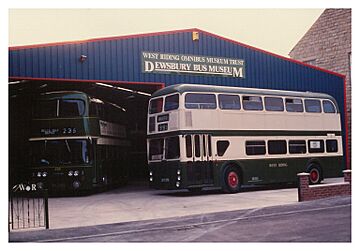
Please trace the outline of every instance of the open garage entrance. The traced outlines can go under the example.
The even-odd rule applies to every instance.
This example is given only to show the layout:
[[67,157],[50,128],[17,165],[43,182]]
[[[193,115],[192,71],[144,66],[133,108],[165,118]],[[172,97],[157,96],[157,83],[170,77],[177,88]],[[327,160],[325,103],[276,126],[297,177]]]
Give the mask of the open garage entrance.
[[127,132],[127,137],[130,141],[130,148],[126,155],[127,163],[129,171],[129,181],[143,181],[147,180],[146,135],[148,101],[152,93],[164,86],[162,83],[149,83],[105,81],[60,81],[41,79],[37,80],[29,79],[11,79],[9,86],[9,180],[10,184],[16,184],[27,180],[24,170],[30,163],[30,148],[29,139],[31,136],[32,121],[34,104],[37,98],[45,93],[64,91],[72,91],[85,92],[90,96],[116,105],[125,109],[127,114],[126,118],[128,127]]

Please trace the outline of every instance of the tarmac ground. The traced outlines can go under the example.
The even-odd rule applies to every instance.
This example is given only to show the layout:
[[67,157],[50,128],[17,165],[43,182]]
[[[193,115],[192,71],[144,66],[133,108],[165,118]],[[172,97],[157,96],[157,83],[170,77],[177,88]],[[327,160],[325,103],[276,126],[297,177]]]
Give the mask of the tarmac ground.
[[197,215],[176,217],[160,219],[110,224],[86,227],[20,232],[10,233],[9,242],[16,242],[351,242],[351,196],[344,196],[278,206],[230,211]]
[[[42,241],[36,237],[48,233],[59,233],[63,231],[71,233],[71,229],[81,230],[88,234],[92,233],[97,234],[96,230],[108,226],[141,226],[150,221],[166,225],[168,221],[175,226],[187,219],[206,219],[210,218],[217,219],[229,214],[229,219],[242,217],[255,212],[261,212],[268,208],[275,208],[272,214],[280,212],[290,206],[308,205],[298,202],[297,188],[293,186],[257,186],[245,187],[242,192],[235,194],[225,194],[215,189],[208,189],[195,193],[191,193],[186,190],[175,191],[157,190],[150,189],[144,184],[137,184],[100,193],[84,196],[50,197],[49,203],[50,230],[31,229],[11,231],[9,237],[11,242],[24,241]],[[348,202],[344,201],[347,206],[335,206],[337,210],[348,210],[351,204],[350,198]],[[333,183],[342,182],[343,178],[326,179],[323,183]],[[114,241],[146,241],[145,235],[141,235],[142,239],[118,239]],[[331,207],[324,206],[328,212],[332,211]],[[205,235],[201,235],[200,240],[206,240]],[[310,212],[320,212],[318,209]],[[151,236],[150,240],[157,240]],[[210,222],[207,226],[213,226]],[[198,241],[194,238],[190,241]],[[113,241],[108,239],[103,241]]]

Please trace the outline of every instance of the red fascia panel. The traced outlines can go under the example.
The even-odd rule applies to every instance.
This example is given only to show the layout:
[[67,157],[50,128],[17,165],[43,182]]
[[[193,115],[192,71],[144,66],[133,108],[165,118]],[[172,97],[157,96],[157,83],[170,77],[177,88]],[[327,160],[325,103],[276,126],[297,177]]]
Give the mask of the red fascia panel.
[[159,89],[161,89],[165,87],[165,85],[164,83],[152,82],[139,82],[125,81],[121,81],[101,80],[86,80],[72,79],[52,78],[42,78],[22,77],[11,77],[8,79],[13,80],[24,80],[43,81],[53,81],[72,82],[97,82],[104,83],[119,84],[138,85],[151,85],[156,87]]

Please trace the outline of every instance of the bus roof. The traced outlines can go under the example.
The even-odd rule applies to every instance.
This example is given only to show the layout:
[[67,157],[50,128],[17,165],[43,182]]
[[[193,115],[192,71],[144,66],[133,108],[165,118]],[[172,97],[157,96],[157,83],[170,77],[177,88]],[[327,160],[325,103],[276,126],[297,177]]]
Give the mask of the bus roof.
[[85,98],[89,95],[83,92],[77,91],[71,91],[65,90],[63,91],[55,91],[40,93],[40,98],[50,99],[53,98],[57,98],[60,96],[65,98],[69,98],[80,97]]
[[173,93],[179,93],[181,94],[187,92],[209,92],[224,93],[247,94],[267,95],[284,96],[299,97],[310,98],[314,98],[329,99],[333,101],[337,106],[336,100],[331,96],[327,94],[322,93],[308,92],[286,91],[282,90],[260,89],[254,88],[250,88],[227,86],[219,86],[200,84],[175,84],[177,85],[172,85],[159,90],[153,93],[152,98],[160,96],[167,95]]

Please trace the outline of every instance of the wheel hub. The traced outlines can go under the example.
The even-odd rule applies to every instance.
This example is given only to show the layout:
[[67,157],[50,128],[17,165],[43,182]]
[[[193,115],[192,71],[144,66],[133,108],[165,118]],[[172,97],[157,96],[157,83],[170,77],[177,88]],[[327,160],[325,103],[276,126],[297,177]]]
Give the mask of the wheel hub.
[[239,182],[238,176],[236,172],[232,171],[228,174],[228,183],[231,188],[236,188],[238,186]]
[[310,178],[312,183],[316,183],[318,181],[319,177],[318,171],[316,170],[311,170],[310,174]]

